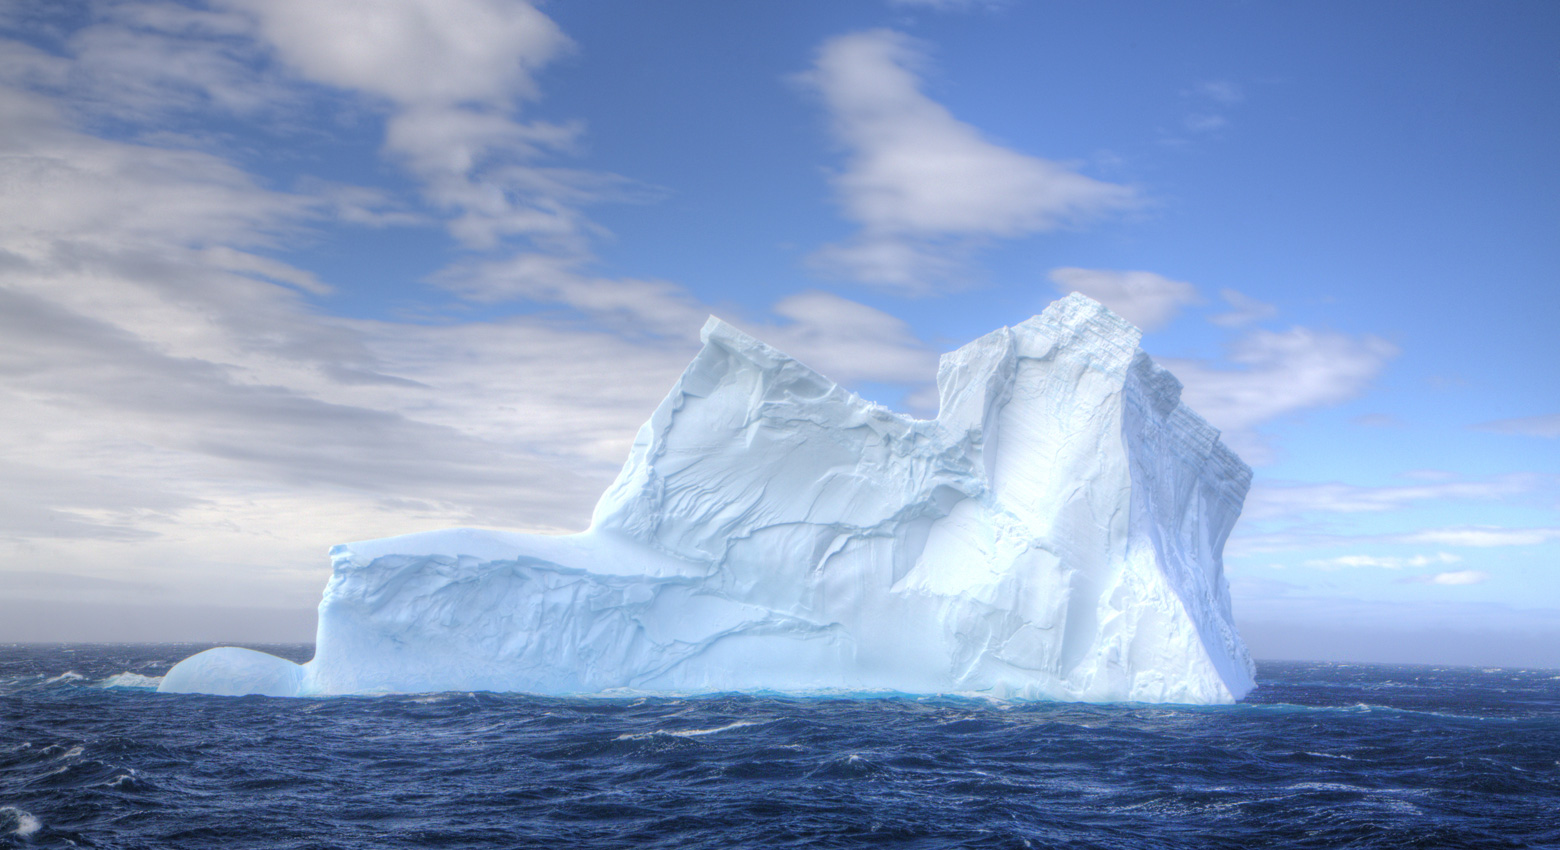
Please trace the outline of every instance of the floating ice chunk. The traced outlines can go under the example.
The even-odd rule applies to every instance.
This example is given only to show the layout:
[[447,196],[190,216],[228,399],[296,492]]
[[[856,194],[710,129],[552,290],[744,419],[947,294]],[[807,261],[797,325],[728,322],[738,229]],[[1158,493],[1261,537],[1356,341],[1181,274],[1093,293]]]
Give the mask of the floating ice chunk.
[[304,678],[304,667],[293,662],[266,653],[235,647],[220,647],[201,652],[176,664],[157,686],[158,692],[179,693],[202,693],[230,696],[254,695],[277,696],[299,696]]
[[458,529],[338,546],[320,610],[316,657],[304,666],[240,650],[213,650],[176,665],[160,690],[321,694],[485,689],[544,693],[868,690],[984,694],[1003,698],[1214,703],[1237,700],[1253,687],[1253,666],[1233,623],[1221,552],[1249,486],[1251,471],[1219,441],[1217,432],[1179,402],[1180,384],[1138,348],[1138,329],[1092,300],[1075,293],[1018,326],[1000,329],[943,357],[938,374],[941,413],[933,420],[915,420],[862,400],[790,357],[712,317],[703,330],[704,347],[639,433],[620,476],[600,499],[587,532],[563,537]]

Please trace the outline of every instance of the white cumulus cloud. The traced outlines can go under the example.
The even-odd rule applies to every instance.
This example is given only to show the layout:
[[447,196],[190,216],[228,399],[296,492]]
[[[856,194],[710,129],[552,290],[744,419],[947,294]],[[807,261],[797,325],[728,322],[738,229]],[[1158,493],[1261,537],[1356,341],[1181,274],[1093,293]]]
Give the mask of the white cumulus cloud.
[[251,17],[258,37],[295,75],[380,104],[387,112],[384,153],[420,181],[424,200],[447,216],[448,231],[466,247],[487,252],[519,238],[527,249],[580,257],[588,256],[591,239],[603,231],[582,212],[591,203],[642,197],[645,190],[618,176],[544,164],[545,157],[573,151],[582,129],[579,125],[521,120],[520,105],[540,95],[534,74],[574,46],[553,21],[525,0],[361,0],[325,4],[303,0],[223,0],[223,6]]
[[223,0],[223,5],[254,15],[264,36],[286,61],[310,78],[334,86],[371,93],[404,105],[498,104],[537,93],[532,74],[572,45],[552,20],[524,0],[354,0],[324,4],[310,0]]
[[1057,291],[1063,294],[1077,291],[1098,301],[1145,331],[1153,330],[1169,322],[1183,306],[1201,301],[1196,287],[1189,283],[1169,279],[1148,271],[1125,271],[1068,267],[1053,270],[1048,274]]
[[806,80],[823,97],[834,135],[846,152],[846,165],[832,180],[845,216],[860,225],[861,231],[850,242],[826,247],[813,257],[821,266],[859,280],[906,292],[925,292],[950,283],[957,271],[959,254],[975,240],[1026,235],[1051,230],[1098,215],[1135,206],[1140,200],[1132,188],[1091,179],[1068,166],[995,144],[922,92],[919,71],[926,61],[923,49],[906,35],[885,29],[841,36],[824,43]]

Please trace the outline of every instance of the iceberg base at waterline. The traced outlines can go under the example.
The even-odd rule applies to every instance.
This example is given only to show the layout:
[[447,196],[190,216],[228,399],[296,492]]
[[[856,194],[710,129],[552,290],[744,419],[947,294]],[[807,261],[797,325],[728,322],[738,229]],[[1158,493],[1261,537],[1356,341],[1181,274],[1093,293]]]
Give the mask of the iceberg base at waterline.
[[458,528],[337,546],[320,610],[315,658],[303,665],[246,650],[217,648],[182,661],[164,678],[160,691],[289,695],[490,690],[541,694],[872,691],[987,695],[1007,699],[1229,703],[1254,687],[1254,668],[1233,621],[1221,554],[1250,484],[1251,470],[1220,442],[1217,431],[1180,403],[1180,383],[1140,350],[1138,329],[1082,294],[1072,294],[1022,324],[999,329],[943,357],[938,370],[940,413],[930,421],[907,417],[860,399],[799,362],[713,317],[702,330],[704,346],[636,437],[629,459],[581,534],[552,536]]

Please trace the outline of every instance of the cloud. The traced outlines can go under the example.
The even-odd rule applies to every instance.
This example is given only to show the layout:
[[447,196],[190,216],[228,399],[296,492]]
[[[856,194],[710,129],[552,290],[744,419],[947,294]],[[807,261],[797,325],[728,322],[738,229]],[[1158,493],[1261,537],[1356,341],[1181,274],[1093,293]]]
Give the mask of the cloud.
[[1410,577],[1404,581],[1449,586],[1457,586],[1477,584],[1487,581],[1491,576],[1486,572],[1473,570],[1444,572],[1429,576]]
[[541,95],[534,74],[574,47],[554,22],[525,0],[365,0],[350,4],[320,4],[306,0],[223,0],[223,5],[250,18],[256,34],[293,74],[380,103],[388,111],[383,152],[419,181],[424,199],[447,217],[447,229],[464,247],[487,252],[518,238],[528,250],[587,257],[591,240],[605,232],[582,212],[596,202],[641,200],[654,194],[624,178],[606,173],[541,164],[546,157],[575,152],[583,129],[579,124],[520,120],[519,106]]
[[522,254],[504,260],[453,269],[435,278],[440,284],[480,301],[518,298],[568,309],[572,316],[589,319],[590,324],[608,327],[630,337],[646,335],[692,343],[708,315],[718,315],[813,367],[828,378],[849,385],[867,382],[883,382],[921,387],[930,385],[936,374],[937,354],[920,341],[903,320],[874,308],[829,293],[814,291],[791,295],[774,304],[768,311],[782,321],[751,318],[738,308],[703,303],[673,282],[595,277],[580,272],[580,262],[550,255]]
[[500,260],[455,265],[434,276],[433,282],[472,300],[487,303],[519,299],[546,305],[564,306],[624,332],[694,338],[710,310],[679,285],[665,281],[608,278],[590,275],[582,270],[589,263],[585,257],[538,253],[518,253]]
[[[312,605],[332,542],[452,525],[477,524],[548,530],[578,529],[626,454],[634,432],[681,370],[693,348],[686,338],[628,339],[594,328],[558,327],[533,317],[450,325],[352,320],[323,315],[313,305],[331,284],[274,257],[332,216],[374,218],[387,206],[373,191],[315,183],[298,192],[277,191],[215,152],[99,138],[79,130],[80,109],[0,81],[0,288],[0,473],[12,487],[0,497],[0,560],[109,582],[131,573],[167,588],[168,600]],[[592,393],[609,374],[617,389]]]
[[1444,481],[1404,486],[1366,486],[1337,483],[1303,484],[1260,483],[1253,488],[1247,498],[1243,515],[1250,519],[1296,518],[1315,513],[1368,513],[1395,510],[1420,502],[1455,500],[1494,501],[1535,489],[1543,482],[1540,477],[1527,474],[1509,474],[1476,481]]
[[464,103],[500,103],[537,94],[533,73],[572,46],[557,25],[530,4],[519,0],[365,0],[346,4],[321,4],[307,0],[221,0],[223,6],[253,15],[264,37],[286,61],[310,79],[341,88],[363,91],[403,105],[446,105]]
[[1306,566],[1328,570],[1344,568],[1371,568],[1398,569],[1457,563],[1462,560],[1459,556],[1443,552],[1435,555],[1420,555],[1408,557],[1353,555],[1308,560],[1304,562]]
[[1537,545],[1560,540],[1560,528],[1505,528],[1489,526],[1465,526],[1449,528],[1431,529],[1395,536],[1401,542],[1476,547],[1495,547]]
[[1476,429],[1498,433],[1549,438],[1560,438],[1560,413],[1545,415],[1503,419],[1482,423],[1472,426]]
[[1370,428],[1401,428],[1406,425],[1402,420],[1393,415],[1380,413],[1373,413],[1355,417],[1350,420],[1353,424]]
[[922,343],[902,320],[868,306],[829,293],[812,291],[786,297],[770,309],[785,322],[754,326],[755,335],[817,369],[823,375],[841,383],[880,382],[933,386],[938,362],[938,354]]
[[1275,305],[1264,303],[1231,289],[1220,289],[1220,295],[1232,308],[1231,312],[1220,314],[1210,317],[1209,322],[1226,327],[1238,327],[1277,316],[1277,309]]
[[1383,544],[1423,546],[1427,545],[1484,548],[1542,545],[1560,540],[1560,528],[1547,527],[1531,528],[1512,528],[1488,526],[1466,526],[1462,527],[1432,528],[1409,532],[1380,534],[1351,534],[1304,528],[1265,533],[1250,533],[1239,530],[1232,536],[1225,552],[1227,557],[1246,557],[1267,553],[1334,547]]
[[[609,279],[589,275],[587,257],[531,252],[454,266],[439,280],[469,298],[524,298],[540,309],[510,318],[456,323],[361,320],[324,315],[316,305],[332,284],[274,257],[330,219],[398,214],[374,191],[306,182],[303,191],[277,191],[217,153],[94,137],[76,128],[77,113],[37,93],[0,88],[0,337],[0,476],[12,486],[0,496],[0,560],[111,583],[130,575],[166,589],[159,603],[314,605],[332,543],[455,525],[484,525],[543,531],[578,530],[624,459],[635,433],[696,350],[696,332],[711,308],[671,282]],[[899,319],[838,297],[813,292],[780,302],[771,316],[731,316],[839,380],[925,382],[936,360]]]
[[1224,128],[1229,123],[1226,117],[1220,114],[1198,113],[1188,115],[1183,118],[1182,126],[1187,130],[1197,133],[1210,133]]
[[317,213],[317,199],[263,189],[251,176],[222,159],[199,151],[175,150],[105,141],[71,130],[57,106],[34,95],[0,85],[0,165],[7,189],[0,196],[0,225],[15,235],[64,233],[105,248],[109,237],[115,247],[157,240],[176,232],[185,245],[223,243],[259,246],[275,244],[277,235],[296,230],[298,221]]
[[[1209,80],[1182,91],[1181,96],[1187,110],[1180,120],[1180,130],[1193,136],[1212,136],[1230,125],[1228,112],[1246,98],[1242,87],[1229,80]],[[1185,144],[1189,140],[1178,135],[1170,135],[1161,140],[1168,144]]]
[[262,53],[253,40],[253,26],[246,17],[225,10],[192,8],[172,3],[132,2],[94,4],[85,24],[63,36],[64,57],[50,57],[47,73],[31,49],[11,42],[6,51],[18,50],[23,56],[32,55],[33,68],[25,70],[13,65],[4,76],[49,91],[84,115],[138,122],[156,117],[166,126],[174,118],[196,112],[221,113],[250,117],[277,113],[296,98],[285,84],[258,71]]
[[957,12],[1000,9],[1010,4],[1013,0],[888,0],[890,6],[894,6],[910,8],[923,8],[941,12]]
[[1201,83],[1183,94],[1192,97],[1227,106],[1231,106],[1242,102],[1245,96],[1242,87],[1232,81],[1224,80],[1212,80]]
[[846,151],[846,165],[831,181],[845,216],[862,228],[850,242],[826,247],[812,258],[818,265],[852,278],[902,292],[924,292],[954,284],[959,255],[981,239],[1017,237],[1056,229],[1106,213],[1135,207],[1141,200],[1133,189],[1088,178],[1065,165],[997,145],[922,93],[919,74],[926,61],[923,48],[902,33],[878,29],[826,41],[805,81],[820,94],[827,109],[833,134]]
[[1295,327],[1283,332],[1256,330],[1242,337],[1231,346],[1227,359],[1237,368],[1216,367],[1204,361],[1168,358],[1161,361],[1184,383],[1182,400],[1225,434],[1224,439],[1250,462],[1261,463],[1269,451],[1253,429],[1267,422],[1313,408],[1335,405],[1361,395],[1398,349],[1382,339]]
[[1188,283],[1171,280],[1152,272],[1070,268],[1052,269],[1049,276],[1057,291],[1064,294],[1077,291],[1098,301],[1145,331],[1157,329],[1170,321],[1182,306],[1197,303],[1201,300],[1196,287]]

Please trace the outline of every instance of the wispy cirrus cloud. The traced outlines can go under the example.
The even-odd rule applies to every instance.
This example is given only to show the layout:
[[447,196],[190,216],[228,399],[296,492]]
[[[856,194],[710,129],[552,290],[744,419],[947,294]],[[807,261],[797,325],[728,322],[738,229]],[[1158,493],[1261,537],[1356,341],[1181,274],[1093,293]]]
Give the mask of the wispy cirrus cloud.
[[905,321],[869,306],[827,292],[809,291],[785,297],[770,309],[781,321],[744,324],[758,337],[807,363],[829,378],[849,384],[881,382],[933,389],[939,354],[916,337]]
[[[1371,335],[1356,336],[1295,326],[1283,332],[1248,328],[1229,345],[1222,359],[1158,358],[1183,384],[1182,400],[1222,432],[1224,441],[1249,462],[1259,465],[1269,462],[1273,453],[1257,429],[1273,420],[1344,402],[1363,394],[1388,361],[1398,353],[1395,346]],[[1062,293],[1078,291],[1104,304],[1146,332],[1171,322],[1184,307],[1204,301],[1196,285],[1167,278],[1154,272],[1063,267],[1048,273],[1055,290]],[[1209,317],[1212,323],[1235,329],[1277,315],[1277,308],[1226,288],[1220,294],[1234,311]]]
[[851,240],[823,248],[811,258],[823,270],[901,293],[925,293],[960,284],[963,256],[985,240],[1045,232],[1139,205],[1142,199],[1134,188],[1093,179],[1066,165],[997,145],[922,92],[920,74],[927,60],[922,45],[900,32],[876,30],[833,38],[820,48],[813,68],[802,78],[819,94],[828,112],[832,133],[846,153],[845,165],[831,180],[843,214],[861,228]]
[[1220,290],[1220,296],[1230,307],[1231,311],[1212,316],[1208,319],[1215,324],[1227,327],[1240,327],[1259,321],[1275,317],[1279,311],[1275,305],[1259,301],[1232,289],[1226,288]]
[[1250,462],[1261,464],[1270,456],[1271,451],[1255,429],[1262,424],[1311,409],[1338,404],[1361,395],[1399,349],[1375,336],[1355,336],[1294,326],[1286,331],[1256,330],[1241,336],[1230,347],[1223,366],[1206,361],[1170,358],[1161,361],[1184,383],[1183,401],[1223,432],[1225,440]]
[[1201,138],[1216,138],[1231,125],[1230,113],[1246,99],[1245,89],[1234,81],[1226,79],[1203,80],[1180,91],[1181,116],[1176,127],[1162,129],[1161,143],[1169,145],[1185,145]]

